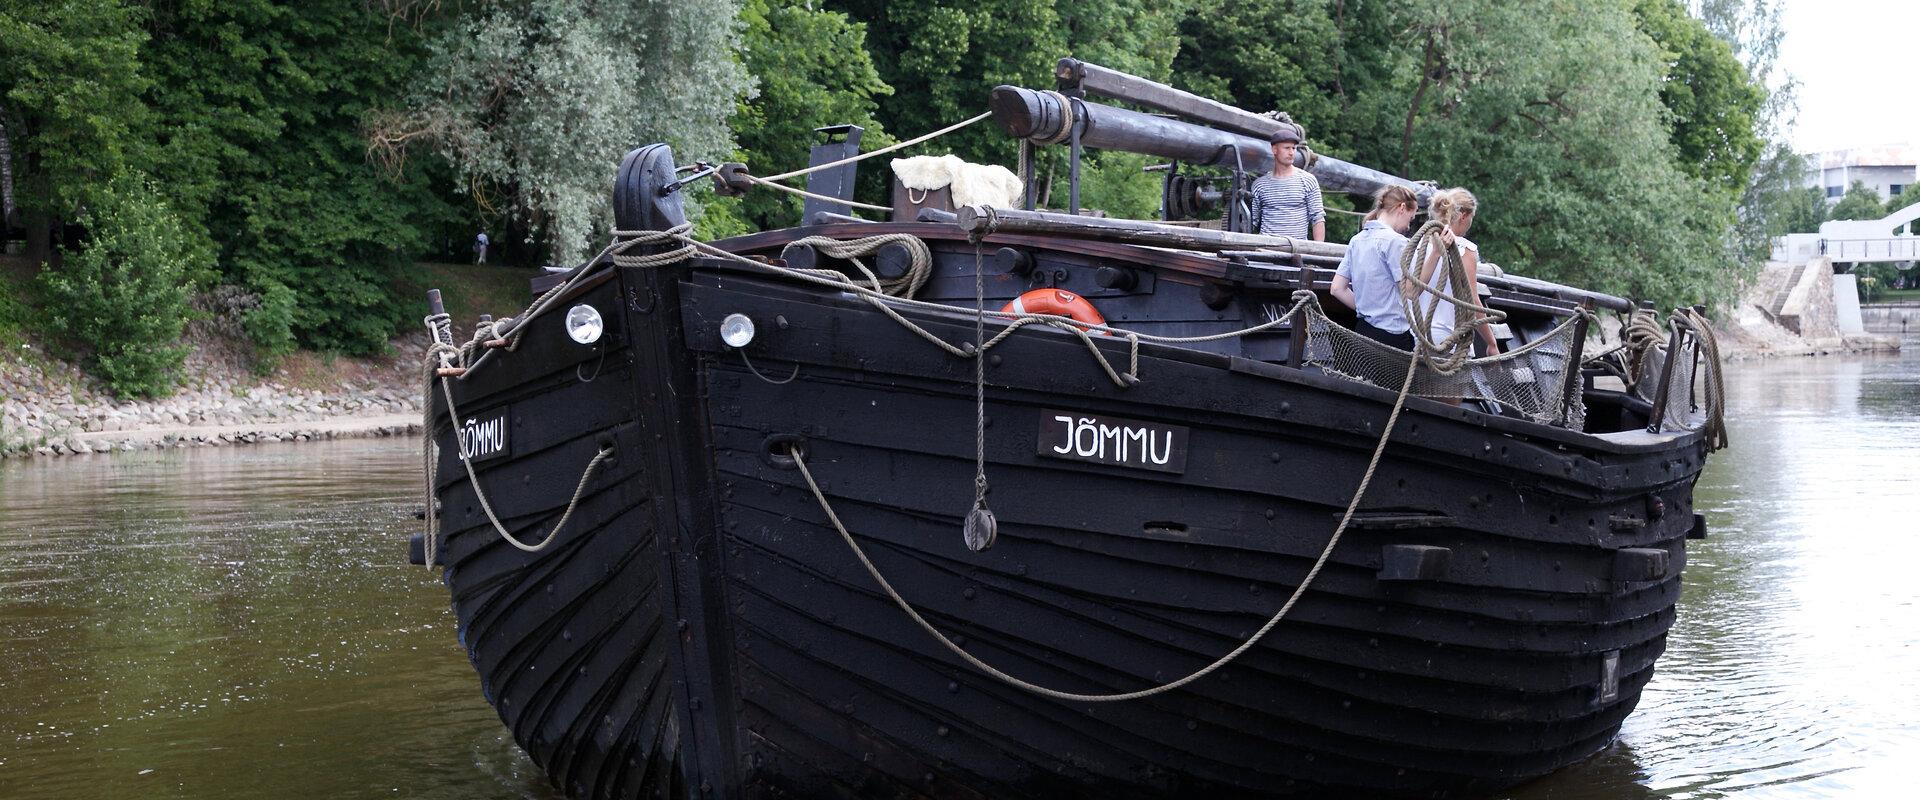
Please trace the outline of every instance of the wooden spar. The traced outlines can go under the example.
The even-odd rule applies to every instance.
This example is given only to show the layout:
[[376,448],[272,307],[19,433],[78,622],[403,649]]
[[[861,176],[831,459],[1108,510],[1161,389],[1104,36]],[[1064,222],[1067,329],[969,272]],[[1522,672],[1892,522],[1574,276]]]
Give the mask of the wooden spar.
[[1482,274],[1477,277],[1478,281],[1489,286],[1551,297],[1576,303],[1590,303],[1595,306],[1629,314],[1636,307],[1632,301],[1612,295],[1563,285],[1543,280],[1515,275],[1492,275]]
[[1253,137],[1265,141],[1284,124],[1274,118],[1251,112],[1144,78],[1071,58],[1063,58],[1056,65],[1055,76],[1064,85],[1076,85],[1086,93],[1133,103],[1177,115],[1211,127]]
[[[1293,254],[1256,250],[1221,250],[1216,254],[1221,258],[1231,260],[1243,260],[1251,262],[1292,263]],[[1301,254],[1305,261],[1316,266],[1331,268],[1336,268],[1344,257]]]
[[[1063,107],[1060,95],[1003,85],[993,89],[990,105],[995,121],[1011,136],[1046,144],[1060,138],[1071,113],[1078,119],[1081,143],[1088,147],[1146,154],[1188,163],[1220,167],[1238,167],[1254,174],[1270,172],[1273,159],[1271,145],[1264,139],[1087,101],[1075,101],[1071,111]],[[1310,158],[1302,148],[1294,164],[1314,174],[1324,190],[1368,196],[1388,185],[1401,185],[1413,191],[1423,206],[1434,190],[1430,187],[1328,156],[1316,155]]]
[[956,224],[971,234],[1026,233],[1109,240],[1173,248],[1208,251],[1235,248],[1261,248],[1324,258],[1341,258],[1347,249],[1345,245],[1284,237],[1165,225],[1151,222],[1084,217],[1060,213],[965,206],[957,210]]

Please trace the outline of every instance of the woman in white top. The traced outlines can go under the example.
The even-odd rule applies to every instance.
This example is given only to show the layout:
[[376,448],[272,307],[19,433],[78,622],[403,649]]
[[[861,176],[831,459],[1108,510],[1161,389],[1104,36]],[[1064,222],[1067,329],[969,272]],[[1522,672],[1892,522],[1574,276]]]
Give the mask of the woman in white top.
[[[1455,188],[1436,193],[1429,202],[1429,216],[1445,225],[1441,234],[1442,241],[1450,242],[1458,254],[1468,276],[1479,274],[1480,263],[1477,245],[1465,237],[1473,222],[1477,208],[1476,198],[1464,188]],[[1432,293],[1423,292],[1409,283],[1405,288],[1410,292],[1420,292],[1414,297],[1421,316],[1431,316],[1430,340],[1437,343],[1445,340],[1455,329],[1455,307]],[[1420,265],[1419,273],[1421,281],[1436,288],[1443,293],[1452,294],[1450,275],[1442,269],[1441,251],[1427,245],[1432,239],[1423,238],[1414,258]],[[1490,327],[1482,320],[1476,326],[1488,354],[1500,352]]]

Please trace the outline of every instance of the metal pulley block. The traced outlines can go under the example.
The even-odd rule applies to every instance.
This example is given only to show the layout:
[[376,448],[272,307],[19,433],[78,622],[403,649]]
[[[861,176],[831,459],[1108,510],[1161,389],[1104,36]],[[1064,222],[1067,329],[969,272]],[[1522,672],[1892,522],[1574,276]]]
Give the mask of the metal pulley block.
[[978,504],[966,517],[963,528],[963,538],[968,548],[976,553],[992,547],[997,537],[997,521],[992,511],[983,504]]

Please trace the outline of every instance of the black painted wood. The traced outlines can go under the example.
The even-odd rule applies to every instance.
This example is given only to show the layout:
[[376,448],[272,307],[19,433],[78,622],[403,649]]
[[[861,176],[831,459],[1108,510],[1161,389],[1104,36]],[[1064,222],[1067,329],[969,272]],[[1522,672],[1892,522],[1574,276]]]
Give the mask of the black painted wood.
[[[454,419],[434,400],[442,555],[461,635],[486,693],[519,743],[567,794],[578,797],[864,797],[1467,796],[1517,784],[1603,748],[1638,701],[1672,626],[1689,536],[1699,529],[1690,491],[1706,456],[1698,435],[1566,431],[1419,399],[1409,401],[1359,515],[1291,616],[1237,662],[1181,690],[1135,702],[1097,706],[1040,699],[978,673],[914,626],[856,562],[784,455],[797,443],[841,518],[906,599],[970,652],[1020,677],[1075,692],[1129,691],[1183,676],[1235,647],[1287,599],[1326,544],[1384,426],[1395,392],[1286,367],[1286,328],[1250,345],[1141,347],[1139,386],[1113,386],[1076,337],[1035,325],[996,346],[987,364],[985,455],[1001,537],[987,552],[968,551],[959,532],[973,495],[974,363],[937,349],[854,297],[703,259],[671,270],[603,270],[562,301],[601,308],[609,333],[593,348],[567,340],[557,316],[530,321],[522,345],[452,383],[462,417],[507,413],[511,454],[477,464],[480,485],[515,535],[537,539],[556,521],[592,453],[610,444],[617,456],[591,481],[573,520],[542,553],[521,553],[492,530],[453,448]],[[902,312],[948,343],[972,341],[973,265],[983,263],[994,304],[1045,281],[1087,293],[1112,320],[1145,331],[1243,328],[1311,272],[1232,272],[1221,260],[1110,243],[996,235],[979,257],[945,225],[925,296],[955,310]],[[1042,415],[1061,411],[1185,428],[1187,460],[1178,472],[1042,457]],[[719,322],[734,312],[753,318],[759,334],[740,352],[719,342]],[[1516,330],[1544,329],[1565,301],[1529,295]],[[734,240],[736,252],[773,257],[797,231]],[[852,236],[943,227],[884,224],[813,228]],[[1103,337],[1098,350],[1124,367],[1126,342]]]

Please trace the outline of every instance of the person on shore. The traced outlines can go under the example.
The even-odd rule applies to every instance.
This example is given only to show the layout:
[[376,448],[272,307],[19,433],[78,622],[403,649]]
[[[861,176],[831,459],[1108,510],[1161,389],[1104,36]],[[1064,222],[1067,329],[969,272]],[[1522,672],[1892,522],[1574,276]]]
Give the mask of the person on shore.
[[1418,201],[1412,190],[1393,184],[1375,194],[1373,208],[1365,217],[1362,229],[1353,237],[1337,269],[1331,288],[1333,296],[1356,312],[1355,330],[1371,339],[1404,351],[1413,351],[1414,341],[1404,311],[1399,289],[1400,263],[1408,241],[1404,233],[1418,211]]
[[490,243],[489,238],[485,232],[481,231],[477,235],[474,241],[473,249],[476,255],[475,265],[485,265],[488,247]]
[[[1446,246],[1451,246],[1459,256],[1467,276],[1476,276],[1480,270],[1479,247],[1465,236],[1473,224],[1477,210],[1477,198],[1465,188],[1453,188],[1436,193],[1429,202],[1429,217],[1443,224],[1438,239]],[[1432,317],[1428,333],[1431,342],[1440,343],[1455,331],[1456,313],[1454,305],[1408,281],[1403,283],[1402,290],[1416,305],[1420,317]],[[1452,294],[1451,277],[1444,269],[1443,249],[1428,246],[1434,236],[1420,241],[1415,254],[1420,280],[1443,294]],[[1483,316],[1476,315],[1475,325],[1488,355],[1499,353],[1498,343]],[[1479,303],[1476,283],[1475,302]]]
[[1320,185],[1313,174],[1294,166],[1301,135],[1297,127],[1284,123],[1270,138],[1274,161],[1273,172],[1253,180],[1251,216],[1260,234],[1325,241],[1325,216]]

